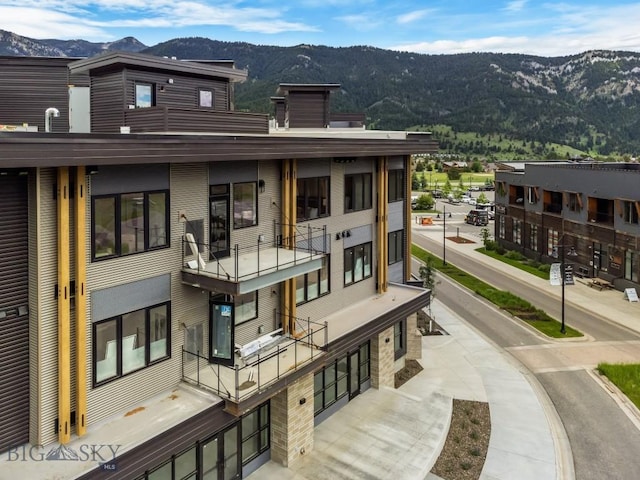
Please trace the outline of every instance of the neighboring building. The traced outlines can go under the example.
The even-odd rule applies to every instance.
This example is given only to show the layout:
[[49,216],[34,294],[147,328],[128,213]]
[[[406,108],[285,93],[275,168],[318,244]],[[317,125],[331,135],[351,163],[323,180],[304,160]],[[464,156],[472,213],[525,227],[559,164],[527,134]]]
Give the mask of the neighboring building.
[[578,256],[565,257],[565,263],[573,266],[574,273],[592,277],[598,277],[613,283],[616,289],[640,288],[640,222],[640,164],[587,162],[559,162],[516,163],[496,171],[496,208],[495,239],[505,248],[521,252],[528,257],[545,262],[557,262],[557,248],[570,249]]
[[[228,62],[191,62],[119,52],[87,59],[0,58],[0,273],[0,472],[13,478],[77,478],[214,479],[242,478],[270,459],[288,466],[313,449],[313,427],[369,387],[393,386],[394,374],[408,358],[419,358],[422,343],[416,327],[416,313],[430,303],[430,292],[410,284],[410,155],[437,150],[429,134],[364,130],[361,115],[331,115],[328,94],[339,85],[283,85],[275,99],[277,115],[270,128],[268,115],[233,111],[233,84],[248,75]],[[80,459],[66,462],[41,461],[46,457]],[[94,445],[110,446],[96,453]]]

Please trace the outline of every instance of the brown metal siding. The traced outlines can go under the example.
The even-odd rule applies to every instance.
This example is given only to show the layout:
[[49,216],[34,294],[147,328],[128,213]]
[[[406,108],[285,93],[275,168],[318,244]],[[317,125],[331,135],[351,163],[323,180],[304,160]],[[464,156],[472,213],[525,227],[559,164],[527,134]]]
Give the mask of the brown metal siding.
[[5,318],[0,318],[0,452],[11,446],[26,443],[29,439],[29,314],[19,315],[18,308],[28,306],[28,223],[27,176],[2,176],[0,182],[0,312],[4,312]]
[[328,124],[328,104],[327,97],[330,93],[320,92],[291,92],[288,96],[288,116],[290,128],[325,128]]
[[124,89],[123,72],[116,72],[91,78],[91,132],[115,133],[119,133],[119,127],[125,125],[124,120],[124,111],[126,107],[123,88]]
[[0,124],[19,125],[26,123],[37,126],[40,132],[45,132],[44,119],[45,110],[50,107],[56,107],[60,112],[60,117],[54,119],[52,123],[52,132],[68,132],[69,128],[68,103],[68,75],[67,64],[70,60],[24,61],[24,59],[9,59],[1,58],[0,63]]

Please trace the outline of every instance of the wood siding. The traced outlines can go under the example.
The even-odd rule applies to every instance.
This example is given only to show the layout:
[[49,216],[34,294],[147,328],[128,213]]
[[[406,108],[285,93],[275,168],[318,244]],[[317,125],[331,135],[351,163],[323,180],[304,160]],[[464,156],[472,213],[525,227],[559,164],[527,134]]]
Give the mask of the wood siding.
[[289,128],[326,128],[329,124],[328,97],[331,93],[322,91],[323,92],[290,92],[287,98],[288,124]]

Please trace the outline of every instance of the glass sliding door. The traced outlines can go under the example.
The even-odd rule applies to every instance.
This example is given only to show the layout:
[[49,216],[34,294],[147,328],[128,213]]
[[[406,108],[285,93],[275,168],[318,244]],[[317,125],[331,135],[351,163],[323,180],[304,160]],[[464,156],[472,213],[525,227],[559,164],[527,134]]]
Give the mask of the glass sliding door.
[[200,478],[203,480],[234,480],[240,478],[239,451],[239,437],[238,426],[236,425],[226,431],[215,436],[202,444],[201,449],[201,474]]
[[233,303],[215,301],[211,303],[209,346],[209,352],[210,362],[215,363],[233,364],[234,346],[234,307]]

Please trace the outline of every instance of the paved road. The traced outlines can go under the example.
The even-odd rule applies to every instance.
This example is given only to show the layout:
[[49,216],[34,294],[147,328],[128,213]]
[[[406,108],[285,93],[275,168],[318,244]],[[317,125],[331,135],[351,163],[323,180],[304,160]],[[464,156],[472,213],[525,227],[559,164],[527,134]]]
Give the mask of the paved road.
[[[617,403],[592,373],[594,358],[610,358],[614,361],[620,358],[640,360],[640,336],[636,333],[576,308],[566,305],[566,318],[574,318],[576,327],[592,335],[593,341],[562,342],[550,341],[529,330],[518,322],[504,315],[472,293],[445,278],[438,277],[435,291],[438,299],[454,310],[495,343],[511,353],[533,372],[551,399],[566,429],[572,448],[577,480],[616,479],[638,479],[640,470],[640,422]],[[505,275],[498,269],[489,270],[452,250],[447,253],[447,261],[464,265],[464,269],[501,289],[512,291],[553,314],[552,304],[559,302],[543,292],[533,291],[520,281]],[[415,233],[413,237],[414,242],[439,254],[442,249],[441,245]]]
[[[486,265],[473,262],[467,257],[449,248],[446,253],[446,260],[455,265],[461,266],[464,270],[501,290],[507,290],[537,306],[559,320],[561,316],[561,304],[557,298],[541,290],[531,289],[530,285],[503,274],[498,265],[489,271]],[[567,324],[572,326],[594,338],[601,341],[639,339],[640,335],[615,323],[596,315],[585,309],[565,302],[565,320]],[[442,256],[442,244],[424,236],[415,230],[412,236],[413,242],[429,251],[433,252],[437,255]],[[567,286],[565,291],[569,290],[572,286]]]

